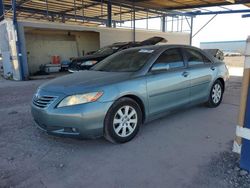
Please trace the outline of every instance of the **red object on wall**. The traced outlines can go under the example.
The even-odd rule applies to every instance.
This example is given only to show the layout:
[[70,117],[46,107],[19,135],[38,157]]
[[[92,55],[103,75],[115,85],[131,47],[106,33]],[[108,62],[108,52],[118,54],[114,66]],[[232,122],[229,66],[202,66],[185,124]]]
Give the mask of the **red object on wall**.
[[52,64],[60,64],[60,56],[52,56]]

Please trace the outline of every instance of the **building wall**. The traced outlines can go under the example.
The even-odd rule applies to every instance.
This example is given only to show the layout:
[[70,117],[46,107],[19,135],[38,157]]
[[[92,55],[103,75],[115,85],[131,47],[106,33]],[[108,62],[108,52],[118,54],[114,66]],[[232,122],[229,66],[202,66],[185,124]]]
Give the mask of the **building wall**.
[[44,64],[50,63],[52,56],[60,56],[61,61],[69,61],[70,58],[80,56],[83,54],[83,50],[86,54],[86,52],[97,50],[99,47],[99,34],[96,32],[85,31],[81,32],[55,31],[57,30],[38,30],[30,28],[25,28],[25,36],[27,57],[29,72],[31,75],[37,72],[40,66]]
[[[74,32],[81,31],[89,31],[96,32],[100,33],[100,47],[106,46],[118,41],[132,41],[133,39],[133,33],[131,29],[112,28],[100,27],[90,27],[75,25],[65,24],[61,23],[57,23],[31,22],[21,21],[18,23],[24,27],[29,27],[39,29],[50,29],[57,30],[76,31]],[[160,36],[165,38],[168,40],[168,44],[189,44],[189,33],[173,32],[164,32],[145,30],[136,30],[136,40],[138,41],[146,39],[150,37],[156,36]]]
[[82,56],[84,51],[85,55],[86,53],[91,51],[95,51],[100,48],[100,34],[97,32],[87,31],[83,31],[81,32],[72,32],[73,35],[75,35],[77,44],[78,56]]
[[40,65],[50,63],[51,61],[52,56],[56,55],[60,56],[61,61],[62,60],[67,60],[71,57],[77,56],[77,51],[76,42],[74,36],[60,35],[50,35],[26,34],[25,36],[26,40],[26,44],[27,56],[29,71],[30,74],[33,74],[39,70]]
[[[133,41],[133,33],[131,29],[106,28],[104,27],[88,27],[84,26],[74,25],[59,23],[44,22],[26,21],[19,21],[20,30],[24,30],[22,36],[27,35],[24,33],[30,32],[29,29],[39,31],[53,32],[60,33],[64,32],[64,35],[68,35],[69,32],[75,36],[76,46],[77,50],[75,50],[76,56],[81,55],[83,50],[86,52],[91,51],[97,50],[101,47],[109,45],[115,42],[129,41]],[[168,44],[189,44],[189,33],[171,32],[157,32],[153,31],[137,30],[136,33],[136,40],[139,41],[155,36],[161,36],[168,40]],[[23,62],[24,64],[34,66],[31,64],[35,64],[37,70],[37,66],[41,64],[40,59],[44,59],[44,63],[48,63],[49,57],[52,53],[49,49],[50,53],[39,57],[39,60],[29,58],[26,53],[22,53],[24,61]],[[35,41],[31,42],[28,38],[26,42],[26,37],[21,37],[20,39],[23,45],[22,49],[26,49],[27,52],[31,51],[31,49],[35,48]],[[41,42],[38,42],[39,45],[45,44],[44,48],[51,49],[51,42],[46,44]],[[77,33],[83,33],[84,31],[85,35],[79,37]],[[29,72],[34,72],[34,68],[30,68]],[[63,52],[67,49],[59,47]],[[53,54],[57,53],[60,55],[58,51],[53,51]],[[27,73],[28,67],[25,71],[26,75]],[[71,46],[72,49],[76,47]],[[58,45],[53,47],[57,48]],[[70,47],[69,43],[67,45],[69,47]],[[70,57],[69,53],[67,56]],[[68,41],[67,39],[63,41]],[[73,42],[71,41],[72,46]]]
[[[120,42],[131,41],[133,40],[133,35],[132,30],[128,29],[123,29],[105,28],[101,28],[99,29],[100,35],[100,46],[102,47],[120,41]],[[142,30],[136,30],[136,41],[141,41],[149,38],[155,36],[159,36],[165,38],[168,42],[165,44],[189,44],[189,35],[185,33],[165,32],[150,31]]]
[[220,42],[201,42],[200,44],[200,48],[205,49],[219,49],[223,51],[224,52],[239,53],[244,54],[245,49],[246,45],[246,41],[222,41]]

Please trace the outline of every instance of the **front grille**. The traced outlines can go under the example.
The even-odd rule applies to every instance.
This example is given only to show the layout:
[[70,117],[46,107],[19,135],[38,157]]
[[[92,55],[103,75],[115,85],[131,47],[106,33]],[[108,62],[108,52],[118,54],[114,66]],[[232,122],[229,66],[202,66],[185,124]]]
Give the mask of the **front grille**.
[[45,108],[49,106],[57,97],[53,96],[34,96],[33,100],[33,104],[38,107],[41,108]]

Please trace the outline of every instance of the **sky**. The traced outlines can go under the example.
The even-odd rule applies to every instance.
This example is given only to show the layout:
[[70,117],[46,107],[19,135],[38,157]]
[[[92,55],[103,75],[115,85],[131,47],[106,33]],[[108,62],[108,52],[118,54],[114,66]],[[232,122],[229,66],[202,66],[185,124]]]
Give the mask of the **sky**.
[[[248,18],[243,18],[242,19],[241,14],[228,14],[226,15],[217,15],[204,29],[193,38],[193,45],[198,46],[200,42],[223,41],[242,40],[246,40],[249,35],[250,37],[250,17]],[[194,19],[194,28],[193,32],[194,34],[213,16],[211,15],[207,16],[198,16],[198,17]]]
[[[242,40],[246,40],[249,35],[250,37],[250,18],[241,18],[242,14],[224,14],[222,15],[218,15],[203,29],[193,38],[193,45],[199,47],[201,42],[224,41]],[[215,15],[208,15],[206,16],[198,16],[194,18],[194,22],[193,33],[194,34]],[[150,19],[148,22],[148,27],[152,30],[160,30],[161,20],[158,18],[155,19]],[[232,5],[230,6],[225,6],[222,8],[214,7],[210,8],[206,8],[213,11],[218,11],[227,10],[225,8],[229,8],[234,10],[243,9],[248,9],[242,5]],[[146,28],[146,23],[145,19],[140,21],[136,21],[136,28]],[[184,30],[188,28],[187,22],[185,20],[183,25]],[[123,25],[124,26],[130,27],[132,23],[128,22]]]

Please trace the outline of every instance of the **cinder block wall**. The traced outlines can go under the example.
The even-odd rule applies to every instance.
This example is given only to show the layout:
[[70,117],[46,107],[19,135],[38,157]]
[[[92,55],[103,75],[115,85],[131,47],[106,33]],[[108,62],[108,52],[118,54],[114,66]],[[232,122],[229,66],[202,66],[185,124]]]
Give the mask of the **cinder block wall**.
[[25,38],[27,55],[27,59],[29,71],[29,74],[33,74],[39,70],[39,68],[42,64],[46,64],[51,62],[51,57],[55,55],[60,56],[61,61],[68,61],[71,57],[75,57],[82,56],[84,52],[94,51],[99,49],[100,44],[99,33],[95,32],[88,31],[76,32],[60,31],[56,30],[48,30],[44,29],[42,30],[38,30],[30,28],[25,28]]
[[[61,52],[65,52],[67,46],[71,48],[73,48],[64,54],[68,53],[67,57],[74,56],[81,56],[83,51],[87,52],[90,51],[95,51],[101,47],[109,45],[115,42],[132,41],[133,39],[133,33],[131,29],[106,28],[104,27],[89,27],[59,23],[42,22],[28,21],[19,21],[19,30],[24,32],[19,35],[23,36],[20,39],[22,46],[23,53],[22,54],[24,67],[27,69],[23,71],[27,74],[32,73],[42,64],[48,63],[49,59],[48,57],[53,53],[54,54],[58,53],[60,55],[55,49],[57,48],[61,50]],[[54,44],[54,51],[50,51],[50,54],[40,54],[39,59],[34,56],[35,59],[31,60],[30,54],[24,53],[32,50],[29,49],[35,48],[35,45],[40,45],[44,48],[50,43],[47,39],[47,44],[39,39],[42,42],[36,42],[33,40],[35,36],[30,36],[31,42],[25,35],[25,28],[31,28],[38,31],[41,30],[46,30],[52,32],[64,32],[64,36],[69,32],[75,36],[75,41],[67,42],[71,44],[64,44],[65,46],[61,47],[63,44],[59,42],[56,44]],[[136,33],[136,40],[139,41],[155,36],[159,36],[163,37],[168,40],[168,44],[189,44],[189,33],[181,33],[169,32],[169,33],[153,31],[137,30]],[[85,35],[80,34],[78,33],[85,33]],[[32,66],[36,66],[34,70]],[[36,50],[38,54],[39,53],[37,48]],[[71,51],[71,54],[68,52]],[[51,47],[48,48],[51,49]]]

